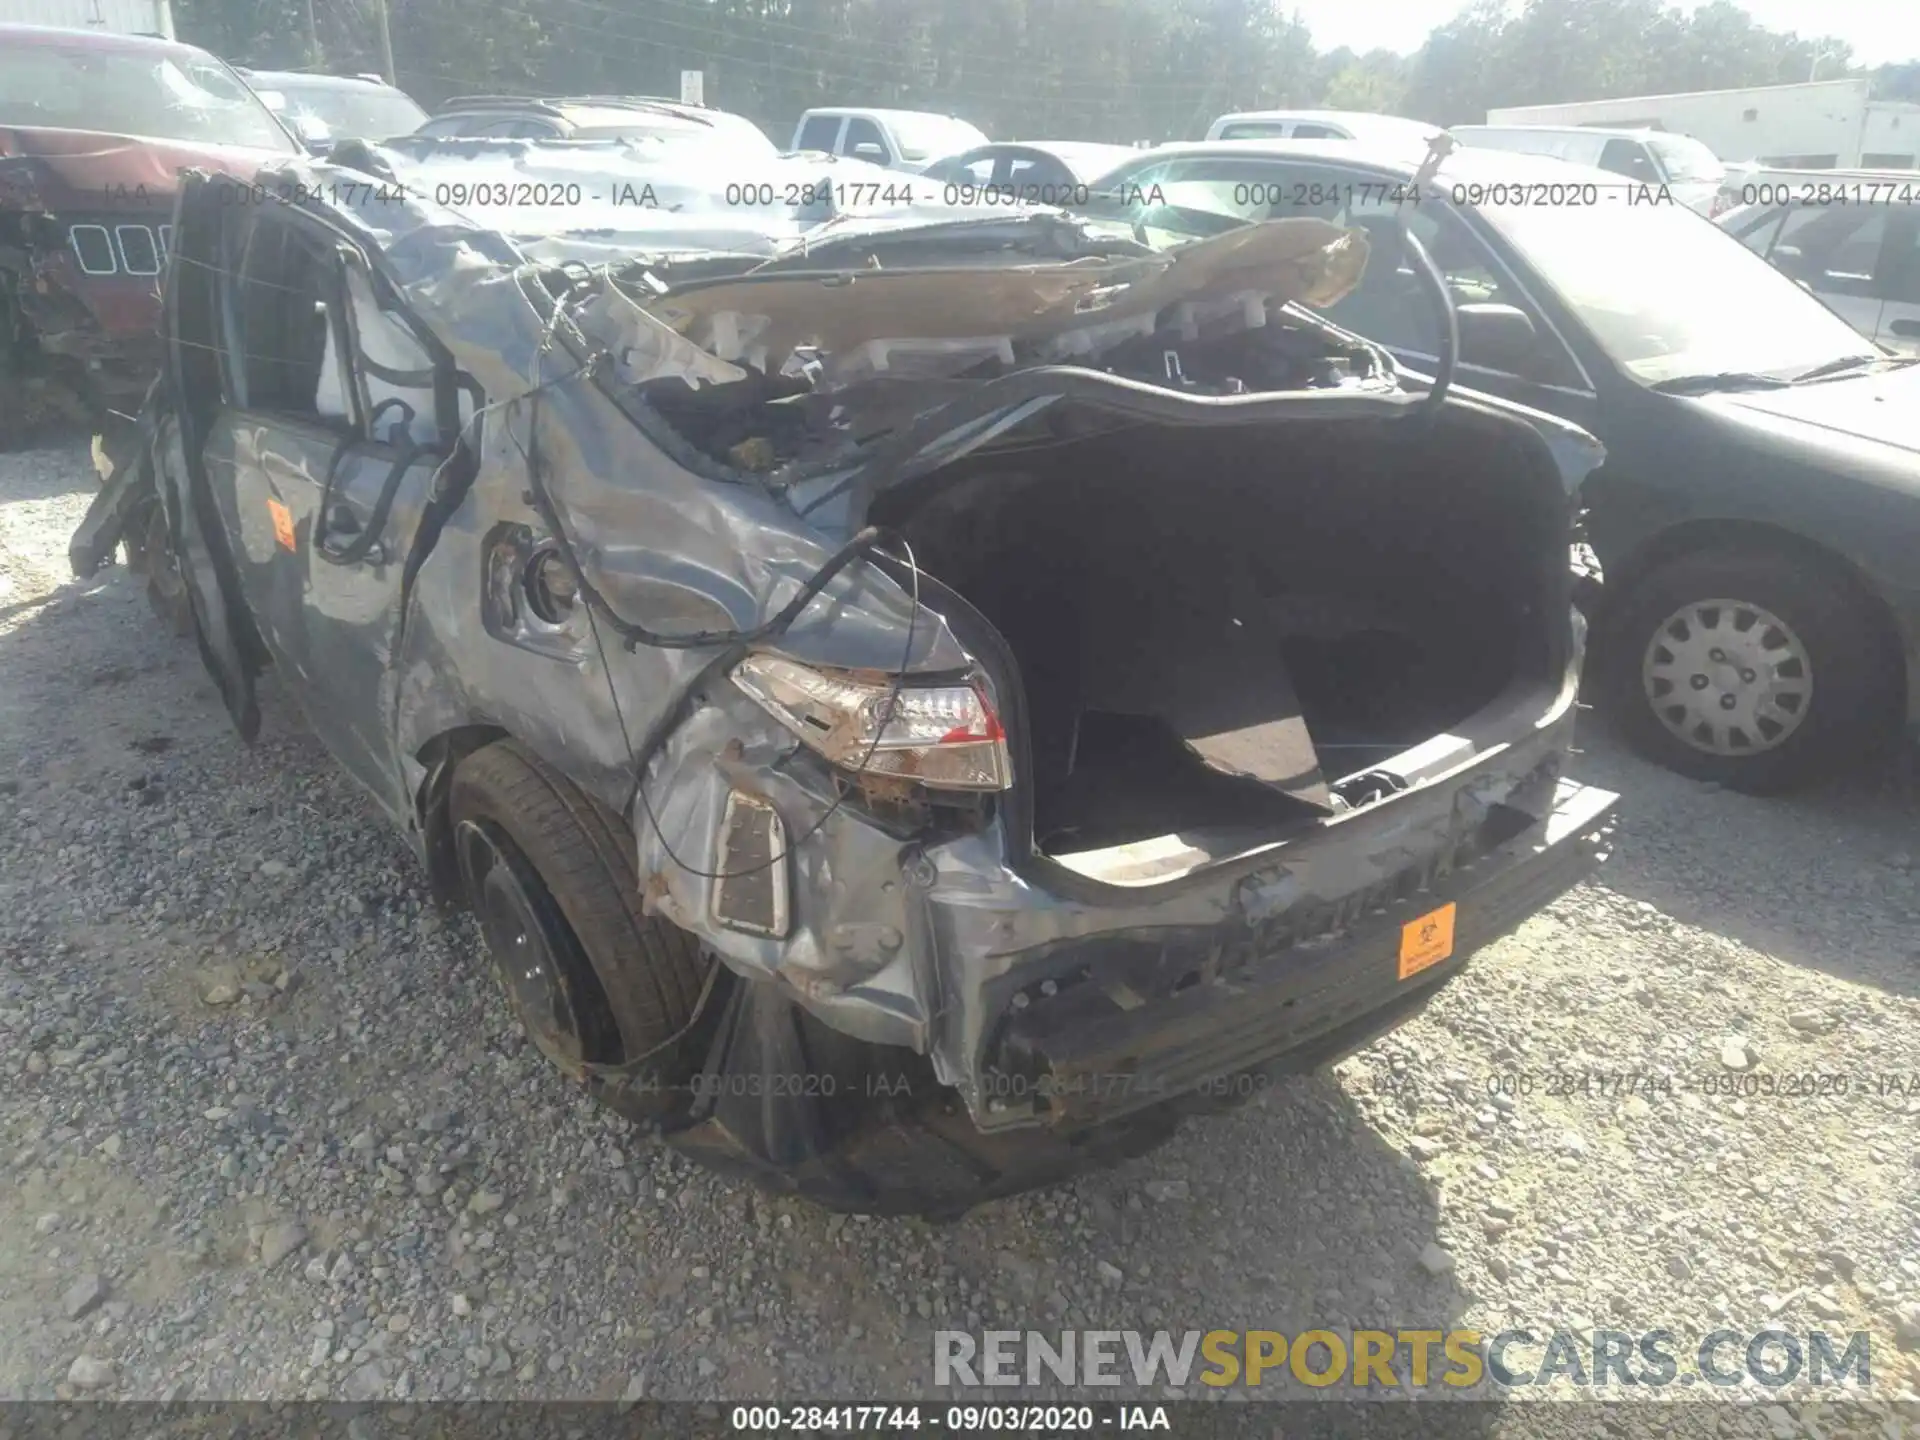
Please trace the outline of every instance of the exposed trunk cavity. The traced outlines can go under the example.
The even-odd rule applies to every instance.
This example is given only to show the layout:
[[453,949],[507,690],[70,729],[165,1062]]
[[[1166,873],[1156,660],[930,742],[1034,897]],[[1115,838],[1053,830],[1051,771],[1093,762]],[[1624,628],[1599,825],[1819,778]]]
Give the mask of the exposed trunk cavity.
[[1034,837],[1043,852],[1060,858],[1193,831],[1280,835],[1397,789],[1391,759],[1487,708],[1519,681],[1557,682],[1565,623],[1566,496],[1544,452],[1469,414],[1433,423],[1299,423],[1196,427],[1137,425],[1098,436],[976,456],[882,499],[873,518],[902,525],[924,567],[968,598],[999,630],[1016,658],[1028,709]]

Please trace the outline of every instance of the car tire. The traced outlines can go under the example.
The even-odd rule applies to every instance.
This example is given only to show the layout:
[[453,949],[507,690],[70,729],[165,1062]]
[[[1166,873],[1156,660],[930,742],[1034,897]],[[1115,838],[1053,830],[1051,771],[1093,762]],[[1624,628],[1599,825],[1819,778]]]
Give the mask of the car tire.
[[489,952],[511,1005],[537,1047],[562,1070],[602,1089],[604,1067],[623,1067],[621,1112],[635,1119],[666,1117],[685,1097],[685,1080],[699,1067],[695,1028],[717,963],[693,937],[661,917],[644,914],[631,834],[603,805],[518,743],[505,739],[483,747],[460,762],[448,790],[450,827],[467,899],[479,916]]
[[1888,684],[1899,668],[1889,661],[1883,626],[1853,584],[1827,567],[1791,554],[1751,550],[1713,550],[1681,555],[1640,578],[1607,616],[1601,646],[1603,702],[1629,743],[1643,755],[1680,774],[1754,794],[1776,793],[1814,783],[1863,756],[1888,729],[1895,701]]

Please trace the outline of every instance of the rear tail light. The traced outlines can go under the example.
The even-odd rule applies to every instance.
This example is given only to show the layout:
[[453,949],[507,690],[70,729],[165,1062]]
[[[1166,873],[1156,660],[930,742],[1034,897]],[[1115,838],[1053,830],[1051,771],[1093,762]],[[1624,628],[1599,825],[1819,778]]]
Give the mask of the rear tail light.
[[901,685],[896,696],[892,680],[810,667],[778,656],[764,654],[747,657],[733,672],[734,683],[828,762],[859,773],[912,780],[932,790],[999,791],[1011,785],[1011,769],[1003,726],[985,694],[976,684]]

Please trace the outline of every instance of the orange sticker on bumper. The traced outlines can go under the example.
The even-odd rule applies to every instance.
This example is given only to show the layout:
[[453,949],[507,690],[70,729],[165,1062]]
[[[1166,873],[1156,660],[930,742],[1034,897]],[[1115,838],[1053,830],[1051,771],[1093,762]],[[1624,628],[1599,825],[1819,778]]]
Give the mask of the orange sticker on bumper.
[[1451,902],[1404,925],[1399,950],[1398,977],[1403,980],[1448,958],[1453,953],[1456,905]]
[[293,518],[288,507],[276,499],[269,497],[267,503],[277,544],[292,552],[296,547],[296,536]]

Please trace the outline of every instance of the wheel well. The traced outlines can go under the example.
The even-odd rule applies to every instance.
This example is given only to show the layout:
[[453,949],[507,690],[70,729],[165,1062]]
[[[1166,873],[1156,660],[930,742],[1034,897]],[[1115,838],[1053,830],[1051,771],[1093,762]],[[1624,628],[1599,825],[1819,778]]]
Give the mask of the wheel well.
[[1657,533],[1619,561],[1604,567],[1603,597],[1599,628],[1604,630],[1614,602],[1655,569],[1684,556],[1712,551],[1768,553],[1821,569],[1854,594],[1874,623],[1888,658],[1904,681],[1905,655],[1900,629],[1887,603],[1867,577],[1845,557],[1797,533],[1762,522],[1737,519],[1689,520]]
[[426,858],[431,897],[441,909],[459,908],[463,902],[457,857],[454,852],[448,806],[451,778],[460,761],[481,748],[510,736],[508,731],[496,725],[474,724],[441,733],[419,749],[415,756],[428,771],[416,797],[416,818]]

